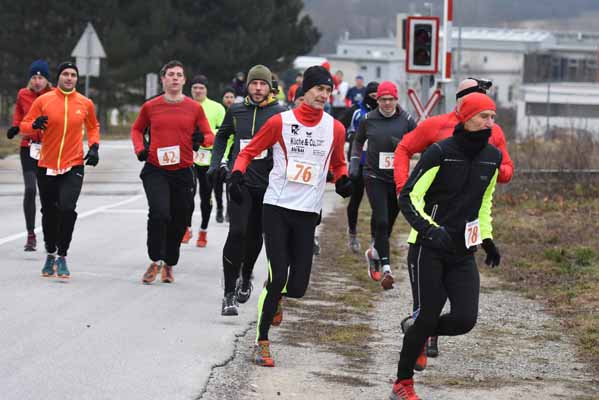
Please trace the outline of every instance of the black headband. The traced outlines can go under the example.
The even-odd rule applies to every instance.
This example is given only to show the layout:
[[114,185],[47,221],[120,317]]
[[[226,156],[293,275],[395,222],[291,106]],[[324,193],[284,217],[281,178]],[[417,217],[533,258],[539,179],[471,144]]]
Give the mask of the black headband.
[[474,86],[469,88],[464,89],[461,91],[456,93],[456,100],[466,95],[473,93],[479,93],[486,94],[486,91],[478,86]]

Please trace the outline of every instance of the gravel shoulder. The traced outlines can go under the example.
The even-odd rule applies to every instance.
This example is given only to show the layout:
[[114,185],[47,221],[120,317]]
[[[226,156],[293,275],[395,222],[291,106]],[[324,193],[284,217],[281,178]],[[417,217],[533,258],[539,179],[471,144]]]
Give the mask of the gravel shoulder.
[[[198,399],[206,400],[225,399],[387,399],[395,372],[401,346],[402,335],[399,326],[400,320],[411,310],[411,296],[405,260],[406,248],[404,237],[397,236],[396,259],[399,265],[395,272],[398,282],[393,290],[384,292],[376,287],[374,282],[357,282],[351,273],[341,274],[331,273],[331,260],[349,252],[343,240],[345,229],[344,209],[338,209],[324,220],[320,238],[324,251],[338,254],[316,256],[311,285],[305,298],[288,304],[282,326],[271,330],[271,345],[276,363],[276,368],[261,368],[253,365],[251,359],[255,330],[253,325],[238,340],[235,353],[227,364],[214,368],[205,391]],[[504,290],[501,280],[481,273],[481,293],[478,325],[469,334],[456,337],[441,337],[439,341],[440,357],[430,360],[427,369],[415,376],[417,393],[424,399],[526,399],[599,399],[599,377],[594,376],[590,367],[577,359],[573,339],[557,320],[546,312],[541,302],[527,299],[515,292]],[[363,284],[370,285],[368,294],[372,299],[372,306],[358,311],[340,308],[334,301],[334,294],[355,286],[358,291]],[[340,352],[330,341],[331,333],[350,332],[364,337],[360,345],[349,348],[343,342],[346,336],[340,336]],[[362,255],[352,255],[356,264],[364,264]],[[408,232],[400,221],[395,231]],[[331,305],[337,316],[331,318]],[[487,267],[478,263],[481,271]]]

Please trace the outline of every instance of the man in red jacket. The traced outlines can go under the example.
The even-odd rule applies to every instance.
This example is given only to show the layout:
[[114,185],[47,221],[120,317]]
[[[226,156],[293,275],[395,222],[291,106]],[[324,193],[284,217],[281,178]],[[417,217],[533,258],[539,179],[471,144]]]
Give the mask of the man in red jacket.
[[[400,193],[408,178],[410,158],[416,153],[421,153],[432,144],[451,136],[454,128],[459,122],[458,117],[460,105],[464,97],[472,93],[486,93],[485,85],[472,78],[468,78],[460,83],[456,95],[456,108],[451,112],[429,118],[420,123],[416,128],[404,137],[396,148],[394,156],[394,176],[397,194]],[[508,153],[504,133],[499,125],[495,124],[492,129],[492,133],[489,143],[497,147],[501,152],[503,156],[498,179],[499,183],[506,183],[511,180],[513,173],[513,163]]]
[[[423,152],[432,144],[452,136],[455,127],[459,122],[459,111],[463,101],[467,96],[473,93],[485,93],[491,86],[491,82],[469,78],[464,80],[459,84],[456,94],[456,108],[451,112],[429,118],[420,123],[414,130],[404,136],[396,148],[394,155],[394,175],[396,190],[398,197],[408,178],[410,160],[413,154]],[[500,150],[502,154],[502,160],[498,176],[498,182],[503,183],[509,182],[513,175],[513,163],[508,153],[504,132],[498,124],[493,124],[489,142]],[[419,357],[416,369],[421,371],[426,365],[426,356],[434,357],[438,355],[437,337],[431,337],[428,341],[426,351]],[[418,297],[414,292],[414,311],[419,308],[417,301]]]
[[[164,94],[153,98],[144,103],[131,130],[131,136],[135,153],[139,161],[146,161],[140,175],[149,205],[147,228],[147,243],[148,253],[151,263],[141,280],[145,284],[152,284],[160,271],[163,283],[174,283],[173,267],[178,263],[181,240],[184,234],[192,211],[195,191],[195,179],[193,169],[193,152],[203,145],[208,147],[212,145],[214,137],[201,105],[183,94],[185,79],[183,63],[173,60],[164,65],[160,72]],[[151,131],[150,141],[147,146],[144,142],[144,132],[149,126]]]

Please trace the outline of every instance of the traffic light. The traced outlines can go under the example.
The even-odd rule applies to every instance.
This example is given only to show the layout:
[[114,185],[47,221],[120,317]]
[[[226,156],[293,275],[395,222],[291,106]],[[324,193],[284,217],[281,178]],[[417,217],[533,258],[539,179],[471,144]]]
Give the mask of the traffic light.
[[439,17],[407,17],[407,24],[406,72],[415,73],[436,74],[438,71],[438,63],[439,21]]

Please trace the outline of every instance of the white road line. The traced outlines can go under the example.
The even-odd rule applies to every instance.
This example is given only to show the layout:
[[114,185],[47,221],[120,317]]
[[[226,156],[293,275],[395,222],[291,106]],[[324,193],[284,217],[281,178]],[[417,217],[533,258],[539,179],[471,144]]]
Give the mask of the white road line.
[[[144,197],[144,195],[137,195],[125,200],[114,203],[98,207],[80,214],[78,214],[78,219],[82,219],[105,211],[111,208],[121,206],[138,200],[139,199]],[[6,244],[15,240],[27,237],[27,232],[25,231],[20,233],[14,234],[0,239],[0,245]],[[42,232],[42,227],[37,227],[34,232],[38,234]]]

